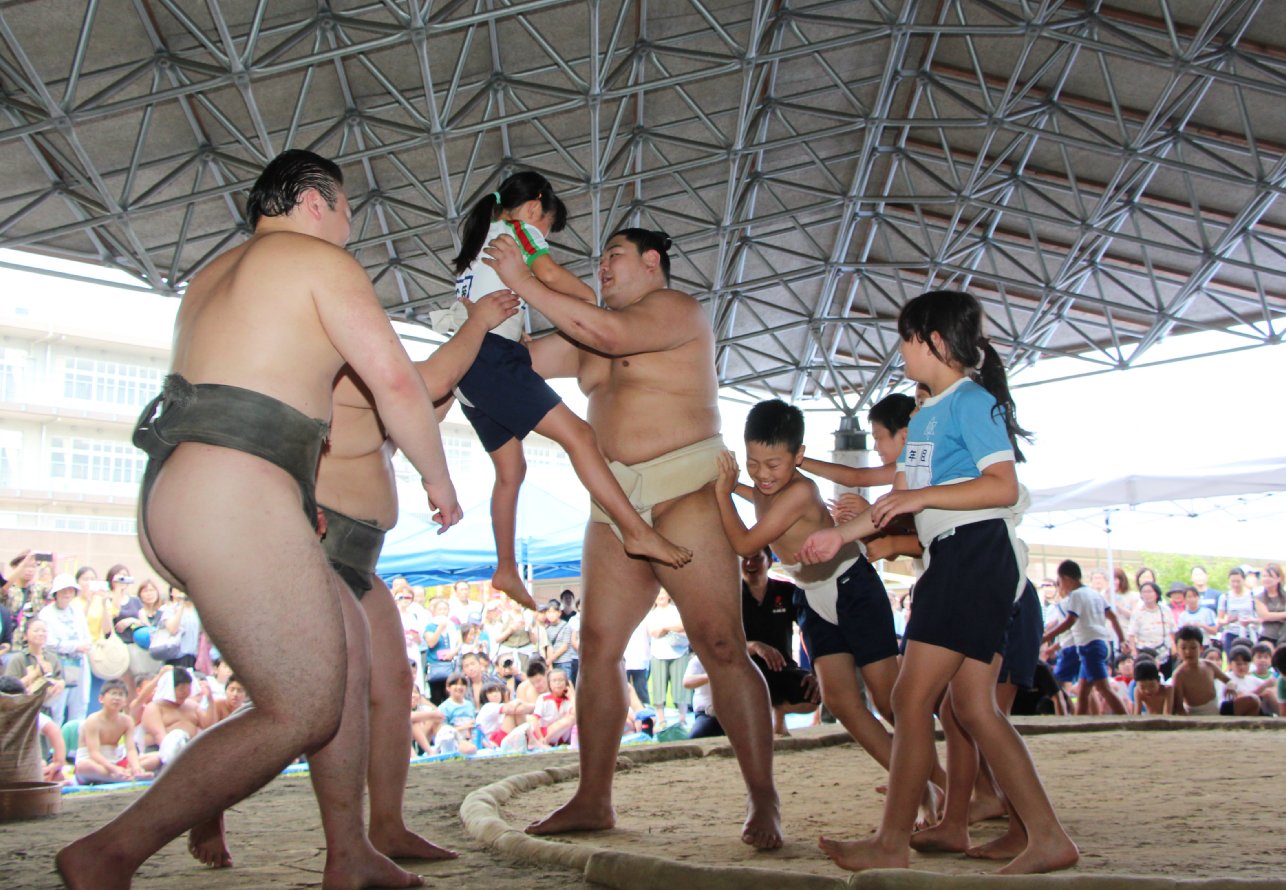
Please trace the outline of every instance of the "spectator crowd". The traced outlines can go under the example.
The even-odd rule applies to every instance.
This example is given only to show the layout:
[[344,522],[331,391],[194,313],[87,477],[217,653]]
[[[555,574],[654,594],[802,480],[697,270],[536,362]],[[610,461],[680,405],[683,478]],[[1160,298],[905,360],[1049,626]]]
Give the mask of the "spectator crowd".
[[[89,565],[70,573],[55,571],[53,554],[25,551],[6,563],[0,599],[0,691],[44,694],[40,726],[49,778],[90,784],[150,777],[194,736],[247,702],[246,691],[201,630],[200,617],[184,593],[114,565],[101,576]],[[1192,566],[1187,579],[1162,584],[1152,569],[1081,572],[1068,560],[1054,577],[1039,582],[1044,624],[1041,657],[1033,687],[1019,691],[1014,713],[1286,715],[1286,647],[1282,647],[1286,600],[1279,563],[1230,569],[1224,590],[1214,587],[1204,566]],[[578,720],[575,698],[581,640],[577,598],[569,589],[532,611],[496,591],[461,580],[444,593],[411,585],[401,577],[391,581],[416,682],[409,708],[413,757],[515,753],[576,744]],[[623,737],[672,739],[718,732],[704,670],[691,652],[678,609],[664,590],[630,637],[623,662],[630,705]],[[784,711],[811,713],[804,721],[833,720],[811,695],[800,694],[774,714],[776,731],[785,733]],[[913,591],[889,593],[896,629],[903,629],[914,603]],[[796,628],[784,660],[806,674],[810,662]],[[748,622],[751,655],[766,654]],[[1091,666],[1104,650],[1105,677]]]

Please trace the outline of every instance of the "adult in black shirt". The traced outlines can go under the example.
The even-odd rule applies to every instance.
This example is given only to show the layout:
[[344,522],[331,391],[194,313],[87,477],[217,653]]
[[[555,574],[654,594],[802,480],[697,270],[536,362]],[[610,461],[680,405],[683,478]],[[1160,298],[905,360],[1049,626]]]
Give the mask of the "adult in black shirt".
[[752,556],[741,560],[742,587],[742,620],[752,660],[763,674],[768,686],[773,707],[775,733],[787,736],[784,713],[804,713],[815,709],[820,701],[815,678],[810,672],[799,667],[791,656],[793,629],[796,619],[794,601],[797,588],[792,583],[768,577],[772,559],[770,550],[766,548]]

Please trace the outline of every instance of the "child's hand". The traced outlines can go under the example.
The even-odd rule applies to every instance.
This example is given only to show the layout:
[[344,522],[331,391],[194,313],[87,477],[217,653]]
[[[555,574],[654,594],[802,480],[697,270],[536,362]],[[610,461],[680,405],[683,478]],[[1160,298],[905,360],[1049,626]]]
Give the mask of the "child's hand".
[[715,483],[716,494],[722,498],[729,497],[735,488],[739,474],[739,466],[733,451],[726,450],[717,455],[719,475]]
[[858,494],[846,491],[828,504],[833,521],[838,525],[857,517],[869,507],[869,502]]
[[880,528],[899,515],[917,513],[923,509],[922,495],[918,489],[903,489],[891,491],[879,498],[873,505],[871,509],[871,516],[876,527]]
[[834,528],[814,531],[805,541],[799,551],[799,560],[804,564],[816,564],[826,562],[834,558],[844,543],[840,533]]

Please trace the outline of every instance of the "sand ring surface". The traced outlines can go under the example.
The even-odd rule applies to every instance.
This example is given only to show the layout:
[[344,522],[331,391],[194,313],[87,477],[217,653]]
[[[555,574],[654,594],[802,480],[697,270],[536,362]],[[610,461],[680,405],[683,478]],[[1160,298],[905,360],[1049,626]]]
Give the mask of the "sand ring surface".
[[[1267,800],[1280,801],[1286,785],[1281,753],[1286,721],[1174,718],[1118,720],[1027,719],[1019,722],[1060,815],[1083,852],[1078,868],[1055,876],[1001,877],[993,874],[1003,863],[978,862],[955,854],[913,854],[912,869],[849,874],[832,865],[816,848],[816,836],[861,837],[876,829],[883,801],[873,788],[885,778],[877,763],[831,727],[808,730],[778,744],[774,767],[782,800],[786,846],[777,852],[756,852],[738,840],[745,792],[726,740],[628,748],[621,755],[615,789],[618,829],[548,838],[528,837],[520,829],[568,799],[577,776],[576,766],[554,767],[511,776],[470,793],[459,810],[467,833],[509,858],[581,870],[590,883],[628,890],[815,888],[979,888],[992,887],[1197,888],[1286,887],[1279,849],[1267,841],[1273,830],[1265,823],[1257,836],[1254,813],[1271,820],[1270,809],[1246,807],[1261,789]],[[1005,823],[996,821],[973,826],[974,843],[999,837]]]

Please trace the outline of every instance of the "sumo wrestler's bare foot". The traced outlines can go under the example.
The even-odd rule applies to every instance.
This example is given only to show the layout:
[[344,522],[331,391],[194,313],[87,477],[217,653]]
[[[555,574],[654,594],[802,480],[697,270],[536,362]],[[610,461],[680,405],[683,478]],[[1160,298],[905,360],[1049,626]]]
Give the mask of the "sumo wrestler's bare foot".
[[1025,850],[1004,867],[998,870],[998,874],[1041,874],[1072,867],[1079,861],[1079,851],[1075,844],[1065,833],[1059,837],[1030,841]]
[[1004,803],[994,794],[979,795],[975,793],[974,797],[970,800],[968,819],[970,824],[975,824],[983,821],[1004,818],[1007,812]]
[[96,840],[95,834],[76,841],[59,851],[55,858],[55,866],[64,884],[71,890],[128,890],[136,865],[111,851]]
[[964,827],[949,826],[944,823],[940,823],[932,827],[912,834],[910,840],[910,847],[919,852],[942,852],[959,853],[970,849],[970,839],[968,829]]
[[188,850],[193,857],[203,864],[212,868],[226,868],[232,866],[232,858],[226,844],[223,813],[220,813],[217,817],[197,825],[190,830],[188,838]]
[[543,818],[527,826],[526,833],[534,835],[550,835],[576,831],[608,830],[614,828],[616,823],[616,814],[610,803],[584,801],[575,795],[570,801]]
[[375,849],[391,859],[408,859],[430,861],[437,861],[458,858],[457,852],[436,845],[419,835],[403,827],[377,832],[373,827],[370,832],[370,840]]
[[780,849],[784,843],[780,821],[780,808],[778,799],[775,793],[758,801],[752,794],[748,801],[746,819],[744,823],[741,838],[744,843],[761,850],[773,850]]
[[491,587],[502,591],[512,600],[526,608],[538,612],[538,606],[523,582],[522,576],[516,566],[499,566],[490,581]]
[[899,850],[889,849],[880,844],[878,837],[854,841],[841,841],[820,837],[818,846],[837,866],[852,871],[858,871],[874,868],[905,868],[909,866],[909,848]]
[[628,533],[622,531],[622,540],[625,551],[632,556],[650,559],[676,569],[685,566],[692,558],[692,552],[687,548],[676,545],[647,525],[641,523],[639,529]]
[[402,869],[368,843],[356,844],[354,850],[346,852],[328,851],[322,884],[323,890],[365,890],[369,888],[406,888],[423,886],[422,877]]

